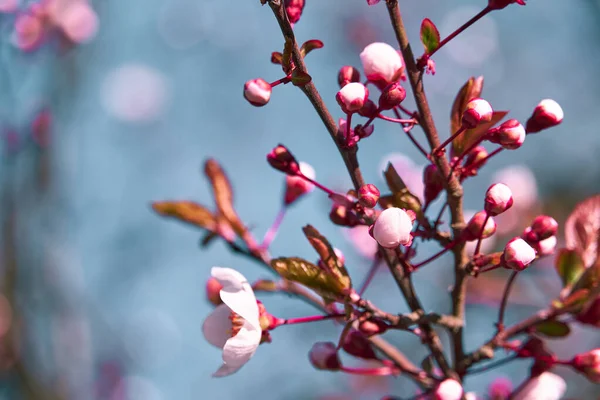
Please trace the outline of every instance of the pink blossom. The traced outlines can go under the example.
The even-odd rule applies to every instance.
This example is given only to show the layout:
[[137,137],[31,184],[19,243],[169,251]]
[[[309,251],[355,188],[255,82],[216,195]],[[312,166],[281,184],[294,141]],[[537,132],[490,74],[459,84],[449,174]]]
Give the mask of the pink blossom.
[[500,125],[500,126],[489,131],[488,136],[489,141],[493,143],[499,144],[505,149],[513,150],[519,148],[524,142],[526,137],[526,133],[525,129],[521,123],[514,119],[510,119]]
[[519,271],[525,269],[536,257],[536,252],[529,244],[519,237],[517,237],[508,242],[505,247],[502,259],[507,267]]
[[402,209],[393,207],[385,210],[378,217],[373,226],[373,236],[378,243],[383,247],[388,248],[394,248],[401,244],[406,245],[410,244],[412,240],[411,231],[412,231],[413,223],[409,215]]
[[364,106],[369,94],[368,90],[361,82],[351,82],[342,87],[338,92],[336,96],[336,99],[341,108],[344,113],[348,114],[356,112]]
[[490,215],[495,216],[500,214],[508,210],[512,206],[513,202],[512,192],[508,186],[501,183],[497,183],[490,186],[487,191],[486,194],[484,206],[485,211]]
[[573,360],[573,366],[583,374],[591,381],[596,383],[600,383],[600,348],[589,351],[589,352],[576,355]]
[[560,400],[566,391],[566,382],[559,376],[549,372],[545,372],[531,379],[520,392],[515,395],[511,400]]
[[259,78],[250,80],[245,83],[244,88],[243,94],[245,99],[251,104],[257,107],[261,107],[265,105],[269,102],[272,92],[272,88],[270,84],[261,78]]
[[[310,192],[314,189],[314,185],[302,177],[295,175],[286,175],[286,188],[284,197],[284,201],[287,206],[297,200],[301,196]],[[299,165],[300,172],[305,176],[313,180],[317,177],[315,171],[310,164],[304,162],[300,162]]]
[[536,133],[540,131],[557,125],[562,122],[564,115],[562,108],[557,102],[551,99],[544,99],[535,108],[532,115],[526,123],[526,129],[527,133]]
[[491,121],[493,114],[493,110],[490,104],[485,100],[480,98],[476,98],[468,102],[466,106],[465,110],[462,116],[462,121],[464,125],[469,128],[473,128],[481,124],[486,123]]
[[433,398],[435,400],[460,400],[463,395],[463,389],[461,384],[457,381],[453,379],[447,379],[442,381],[435,390]]
[[403,61],[398,51],[387,43],[376,42],[370,44],[364,48],[360,55],[361,60],[364,72],[368,80],[374,83],[381,89],[398,79],[403,67]]

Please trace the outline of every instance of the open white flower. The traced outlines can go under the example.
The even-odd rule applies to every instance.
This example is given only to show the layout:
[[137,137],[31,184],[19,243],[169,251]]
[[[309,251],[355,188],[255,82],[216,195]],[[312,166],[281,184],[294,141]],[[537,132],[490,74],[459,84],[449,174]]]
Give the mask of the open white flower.
[[566,382],[559,376],[549,372],[545,372],[540,375],[530,380],[527,384],[518,394],[514,396],[514,400],[560,400],[566,391]]
[[212,376],[221,377],[230,375],[238,370],[253,356],[261,341],[262,331],[259,320],[259,308],[252,287],[244,276],[237,271],[229,268],[213,267],[210,274],[224,287],[220,290],[220,297],[224,304],[219,305],[205,320],[203,326],[203,334],[208,342],[215,346],[223,349],[223,364]]

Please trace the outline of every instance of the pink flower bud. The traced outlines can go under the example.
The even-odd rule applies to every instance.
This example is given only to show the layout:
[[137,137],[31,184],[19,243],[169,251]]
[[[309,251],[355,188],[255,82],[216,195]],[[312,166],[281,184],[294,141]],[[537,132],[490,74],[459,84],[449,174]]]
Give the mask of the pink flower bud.
[[25,13],[18,15],[15,21],[15,43],[22,51],[31,51],[36,49],[41,43],[44,37],[44,28],[42,19],[32,13]]
[[524,269],[536,258],[536,251],[520,237],[516,237],[509,241],[505,247],[502,259],[506,267],[519,271]]
[[484,146],[475,146],[467,155],[463,167],[463,175],[468,176],[473,176],[477,175],[478,170],[486,164],[488,153]]
[[305,0],[285,0],[285,9],[289,20],[292,25],[299,21],[303,11],[305,4]]
[[406,93],[405,89],[401,86],[399,82],[393,82],[384,88],[379,98],[379,110],[390,110],[402,103],[406,97]]
[[577,320],[582,323],[600,328],[600,296],[598,296],[592,303],[579,314],[577,316]]
[[367,88],[362,83],[356,82],[350,82],[339,90],[336,96],[336,100],[344,112],[348,114],[356,112],[362,108],[368,98],[369,93]]
[[500,214],[508,210],[513,204],[512,192],[509,187],[501,183],[497,183],[490,186],[487,191],[486,194],[484,206],[484,210],[490,215],[495,216]]
[[558,230],[558,225],[557,221],[553,218],[549,216],[544,215],[540,215],[535,218],[531,225],[531,229],[530,233],[534,241],[538,241],[546,239],[552,236],[555,236]]
[[434,395],[434,400],[460,400],[463,395],[463,389],[461,384],[457,380],[451,379],[446,379],[439,384],[435,390]]
[[374,125],[372,124],[366,127],[360,124],[359,124],[355,126],[354,131],[356,135],[359,139],[363,139],[368,137],[373,133],[374,129]]
[[385,43],[376,42],[372,43],[365,47],[360,56],[364,72],[368,80],[372,82],[381,89],[393,82],[398,80],[402,72],[403,64],[402,58],[397,50],[391,46]]
[[495,379],[488,387],[488,398],[491,400],[504,400],[508,399],[513,389],[512,383],[509,379],[502,377]]
[[487,213],[484,211],[480,211],[475,214],[469,221],[463,233],[464,239],[467,241],[472,241],[477,240],[482,233],[483,225],[485,221],[485,227],[483,230],[482,240],[493,235],[496,231],[496,223],[492,217],[487,218]]
[[515,3],[521,5],[526,5],[524,0],[489,0],[488,3],[488,8],[495,10],[502,9],[506,7],[511,4]]
[[369,6],[374,5],[380,2],[380,0],[367,0],[367,3]]
[[481,124],[491,121],[493,114],[493,110],[491,106],[487,101],[480,98],[475,98],[467,103],[466,108],[462,116],[462,122],[468,129],[474,128]]
[[368,99],[365,103],[363,107],[358,111],[359,115],[360,115],[367,118],[374,118],[378,115],[379,111],[378,107],[372,100]]
[[526,129],[527,133],[536,133],[540,131],[557,125],[562,122],[564,115],[563,110],[557,102],[551,99],[544,99],[535,108],[532,115],[526,123]]
[[288,149],[284,145],[278,144],[267,156],[267,161],[272,167],[289,175],[295,175],[300,169],[298,162]]
[[257,107],[261,107],[265,105],[269,102],[271,96],[272,88],[270,84],[261,78],[258,78],[247,81],[244,86],[244,90],[243,94],[245,99],[251,104]]
[[209,302],[216,306],[217,306],[223,303],[220,296],[220,291],[223,287],[219,281],[214,277],[210,277],[206,283],[206,295]]
[[519,148],[523,144],[526,137],[526,132],[524,127],[515,119],[511,119],[500,125],[500,126],[489,131],[488,136],[488,140],[493,143],[500,144],[504,149],[508,149],[510,150]]
[[309,353],[309,359],[314,368],[321,370],[328,370],[333,371],[341,369],[341,363],[338,356],[336,345],[331,342],[317,342],[312,347]]
[[534,244],[533,246],[539,256],[545,256],[553,254],[556,248],[557,244],[557,240],[556,236],[551,236]]
[[379,319],[372,318],[367,320],[363,321],[359,324],[359,330],[364,336],[368,337],[385,333],[388,329],[388,325],[383,321]]
[[423,174],[424,190],[424,194],[425,204],[429,204],[431,202],[436,199],[443,189],[444,183],[444,178],[440,172],[435,164],[429,164],[424,170]]
[[380,192],[376,186],[372,184],[367,184],[360,187],[358,193],[358,200],[361,205],[368,208],[372,208],[376,206],[380,196]]
[[345,352],[349,354],[359,358],[376,360],[378,358],[369,340],[360,332],[356,330],[351,330],[345,337],[342,346]]
[[378,217],[373,226],[373,237],[382,247],[389,248],[396,248],[399,244],[406,245],[411,243],[412,239],[411,232],[413,224],[409,215],[402,209],[393,207],[385,210]]
[[[314,189],[314,185],[302,177],[295,175],[286,175],[286,188],[284,198],[284,204],[289,205],[295,201],[304,194],[308,193]],[[300,162],[299,165],[299,169],[302,174],[310,179],[314,180],[316,176],[314,169],[308,163]]]
[[600,348],[589,351],[590,352],[585,353],[576,355],[573,360],[573,367],[583,374],[591,381],[596,383],[600,383]]
[[338,83],[341,88],[350,83],[355,82],[360,82],[360,74],[359,70],[354,67],[350,66],[343,66],[338,73]]

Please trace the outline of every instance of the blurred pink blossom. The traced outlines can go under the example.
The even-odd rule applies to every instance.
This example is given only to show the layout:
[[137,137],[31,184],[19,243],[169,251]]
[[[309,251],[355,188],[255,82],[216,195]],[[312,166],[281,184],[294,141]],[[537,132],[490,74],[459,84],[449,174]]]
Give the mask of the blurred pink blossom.
[[369,231],[369,226],[360,225],[353,228],[347,228],[342,231],[344,235],[352,244],[355,251],[362,256],[366,258],[371,259],[375,256],[378,248],[377,242],[370,236]]

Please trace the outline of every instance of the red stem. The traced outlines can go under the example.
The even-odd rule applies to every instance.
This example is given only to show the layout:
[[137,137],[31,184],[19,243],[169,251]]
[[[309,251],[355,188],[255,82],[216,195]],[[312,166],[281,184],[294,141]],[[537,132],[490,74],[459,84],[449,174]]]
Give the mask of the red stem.
[[380,113],[377,117],[383,120],[396,123],[405,124],[409,124],[414,125],[418,122],[413,118],[409,119],[398,119],[386,116]]
[[426,52],[423,56],[431,57],[440,49],[450,41],[465,30],[476,22],[483,17],[493,9],[486,7],[484,9],[469,20],[460,27],[445,38],[440,42],[438,46],[434,51],[428,54]]
[[490,215],[486,213],[486,217],[484,221],[480,232],[479,235],[476,247],[473,256],[477,256],[479,253],[481,247],[483,236],[487,222],[490,217]]
[[362,296],[372,281],[382,261],[378,254],[377,254],[371,266],[367,275],[360,288],[358,292],[358,295],[362,297]]
[[287,76],[270,83],[270,85],[272,88],[279,85],[280,84],[286,84],[290,82],[292,80]]
[[[422,154],[427,158],[429,158],[427,151],[419,144],[410,132],[405,132],[407,135],[409,139]],[[396,116],[400,119],[401,118],[400,114],[396,108],[394,108],[394,112]]]
[[432,150],[431,154],[434,155],[438,153],[443,149],[457,137],[461,134],[467,129],[466,125],[463,124],[455,133],[448,138],[441,144],[439,146]]
[[297,318],[285,319],[281,320],[276,323],[276,326],[297,324],[314,322],[326,320],[343,317],[346,316],[342,313],[338,313],[336,314],[322,315],[302,317]]
[[496,325],[498,332],[504,331],[504,317],[508,299],[510,292],[515,281],[519,271],[513,271],[508,280],[504,291],[501,303],[499,310],[498,321]]
[[472,168],[476,169],[480,167],[485,163],[491,158],[499,153],[503,150],[503,147],[499,147],[490,153],[484,158],[478,162],[473,165]]
[[273,223],[267,232],[266,232],[260,247],[263,249],[267,249],[270,245],[276,236],[278,232],[280,226],[283,221],[285,215],[288,207],[284,204],[279,211]]
[[445,246],[442,250],[423,261],[413,266],[414,270],[415,270],[433,261],[438,258],[445,253],[450,250],[459,243],[463,241],[459,240],[454,240]]
[[308,182],[312,184],[329,195],[335,195],[336,193],[330,189],[324,186],[318,182],[310,178],[303,174],[299,171],[296,175],[302,178]]
[[399,373],[400,372],[396,368],[387,366],[376,368],[360,368],[341,366],[341,371],[351,374],[361,375],[376,376],[387,376]]

